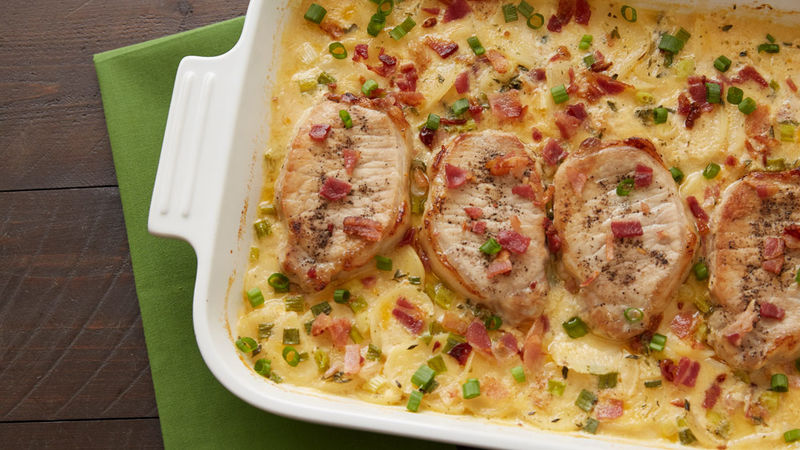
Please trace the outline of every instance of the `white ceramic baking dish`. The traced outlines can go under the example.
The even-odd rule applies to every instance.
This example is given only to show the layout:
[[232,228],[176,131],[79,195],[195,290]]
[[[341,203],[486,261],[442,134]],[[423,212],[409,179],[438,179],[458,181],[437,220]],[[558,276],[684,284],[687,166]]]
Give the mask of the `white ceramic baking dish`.
[[[245,401],[261,409],[302,420],[482,447],[560,449],[615,448],[631,447],[632,442],[602,440],[540,431],[512,424],[502,425],[467,417],[449,416],[432,412],[408,413],[403,406],[386,407],[319,393],[285,384],[276,385],[257,375],[242,363],[233,344],[230,327],[235,325],[241,306],[242,279],[247,267],[247,256],[252,238],[249,225],[253,221],[257,204],[263,177],[261,159],[267,146],[269,104],[274,62],[280,57],[279,39],[287,14],[295,10],[293,0],[251,0],[240,41],[229,53],[213,58],[188,57],[182,60],[176,78],[149,216],[149,231],[154,234],[184,239],[192,245],[197,255],[197,275],[194,294],[193,317],[198,346],[210,370],[227,389]],[[684,0],[668,2],[685,8],[742,5],[748,2]],[[774,0],[771,5],[777,10],[797,12],[800,8],[798,0]],[[777,14],[771,10],[770,19],[798,23],[797,14]],[[631,2],[637,5],[656,4],[660,2]]]

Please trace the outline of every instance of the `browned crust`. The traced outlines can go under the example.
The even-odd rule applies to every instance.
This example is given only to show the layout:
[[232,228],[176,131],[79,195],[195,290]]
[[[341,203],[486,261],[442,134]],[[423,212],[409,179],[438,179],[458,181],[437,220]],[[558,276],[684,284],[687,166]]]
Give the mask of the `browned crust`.
[[645,138],[637,137],[630,137],[623,140],[617,140],[605,142],[601,142],[597,145],[580,146],[577,150],[571,153],[569,157],[583,157],[598,153],[606,149],[614,147],[625,146],[635,148],[641,150],[646,153],[663,167],[667,168],[660,155],[651,141]]

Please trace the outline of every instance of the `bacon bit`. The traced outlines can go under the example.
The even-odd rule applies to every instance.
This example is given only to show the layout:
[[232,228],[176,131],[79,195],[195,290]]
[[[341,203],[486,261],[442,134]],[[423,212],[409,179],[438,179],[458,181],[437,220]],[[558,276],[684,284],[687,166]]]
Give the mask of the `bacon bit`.
[[764,244],[764,249],[762,255],[764,259],[770,259],[778,257],[783,256],[785,252],[784,243],[783,239],[774,237],[766,237]]
[[309,137],[313,140],[319,142],[324,141],[327,137],[331,129],[331,125],[314,124],[311,128],[309,132]]
[[435,138],[437,132],[426,127],[423,127],[419,133],[419,138],[422,143],[429,148],[431,147]]
[[706,102],[706,88],[705,83],[709,81],[705,76],[690,76],[687,81],[689,85],[688,92],[693,101],[697,103],[702,104]]
[[357,62],[363,60],[367,60],[369,56],[368,55],[368,44],[357,44],[354,49],[353,61]]
[[638,188],[648,187],[652,183],[653,169],[647,166],[637,164],[634,177],[635,183],[635,187]]
[[676,315],[673,319],[670,324],[670,328],[675,335],[682,339],[683,339],[690,335],[691,332],[694,327],[695,317],[690,313],[684,312]]
[[460,343],[456,345],[447,352],[447,354],[453,357],[459,364],[463,366],[467,361],[472,351],[472,346],[468,343]]
[[519,98],[519,94],[517,90],[512,90],[501,93],[497,93],[489,95],[489,101],[491,108],[493,114],[501,120],[514,120],[521,119],[524,115],[527,109],[527,106],[522,106]]
[[700,362],[692,361],[685,357],[682,357],[678,364],[678,368],[674,383],[678,385],[682,384],[688,387],[694,387],[700,370]]
[[659,366],[662,375],[664,379],[670,382],[674,382],[677,371],[677,367],[674,362],[670,359],[664,359],[659,361]]
[[427,18],[422,24],[422,28],[430,28],[434,26],[438,23],[438,21],[436,17],[429,17],[431,18]]
[[518,343],[516,337],[512,334],[504,331],[499,340],[496,341],[494,345],[494,354],[502,358],[507,358],[517,354],[519,351]]
[[525,253],[530,243],[530,238],[511,230],[503,230],[498,233],[498,243],[504,248],[515,254],[521,254]]
[[800,239],[800,225],[794,224],[793,224],[786,226],[784,229],[784,235],[787,235],[792,237],[796,239]]
[[440,8],[423,7],[425,8],[421,8],[421,10],[429,14],[434,15],[438,15],[440,12]]
[[639,220],[627,220],[625,221],[611,221],[611,229],[614,237],[619,239],[624,238],[643,236],[643,230]]
[[326,329],[329,333],[334,346],[340,348],[345,347],[348,343],[351,324],[349,320],[342,318],[338,318],[331,323]]
[[794,92],[796,92],[798,91],[798,87],[790,77],[787,77],[786,82],[787,86]]
[[542,155],[546,163],[552,166],[557,165],[563,158],[567,156],[567,153],[555,139],[550,138],[546,143],[543,149],[543,153]]
[[494,158],[487,162],[485,166],[493,176],[502,176],[510,173],[514,176],[518,178],[522,176],[524,172],[532,162],[524,152],[513,151]]
[[472,11],[472,10],[465,0],[454,0],[449,3],[445,10],[443,20],[444,24],[445,23],[462,18]]
[[548,218],[544,221],[545,233],[546,239],[549,251],[553,254],[557,253],[561,250],[562,242],[558,233],[554,226],[552,221]]
[[532,129],[532,138],[534,142],[539,142],[542,140],[543,136],[541,132],[538,128],[534,127]]
[[427,36],[425,39],[425,44],[430,48],[436,52],[441,58],[445,59],[457,51],[459,47],[455,42],[431,37]]
[[496,276],[505,274],[510,273],[513,268],[513,266],[509,258],[510,254],[507,250],[502,250],[494,260],[488,265],[487,270],[487,278],[491,279]]
[[571,116],[581,121],[585,120],[588,116],[588,114],[583,103],[579,103],[572,105],[568,105],[566,108],[566,113]]
[[599,271],[594,271],[590,276],[579,285],[581,288],[589,286],[594,281],[597,279],[600,273]]
[[470,231],[474,233],[479,235],[483,235],[486,231],[487,227],[487,223],[484,221],[478,221],[472,223]]
[[329,35],[332,39],[337,40],[347,33],[347,28],[336,22],[331,20],[325,20],[319,25],[323,32]]
[[435,341],[432,347],[432,352],[435,353],[442,345],[440,341]]
[[771,183],[747,183],[756,189],[757,195],[762,199],[770,197],[778,192],[778,187]]
[[344,366],[344,372],[347,374],[356,374],[360,371],[361,365],[360,345],[356,344],[352,344],[350,345],[346,345],[345,349]]
[[465,184],[467,179],[467,171],[463,169],[448,163],[445,166],[446,183],[447,187],[452,189],[457,188]]
[[344,162],[345,170],[348,175],[352,175],[355,167],[360,157],[360,152],[350,149],[345,149],[342,151]]
[[357,216],[349,216],[344,218],[343,225],[345,234],[359,237],[370,242],[376,242],[381,239],[383,228],[379,222],[373,220]]
[[602,401],[597,404],[595,408],[595,414],[597,419],[601,421],[617,419],[623,415],[624,409],[623,401],[618,399],[607,399],[609,400]]
[[760,316],[763,318],[783,320],[785,316],[785,310],[777,305],[767,302],[760,302]]
[[396,302],[396,307],[392,310],[392,314],[398,322],[404,326],[409,332],[415,335],[419,335],[424,325],[422,314],[416,306],[403,297],[399,297]]
[[770,122],[770,111],[768,106],[764,105],[759,105],[752,113],[746,116],[745,121],[745,132],[749,137],[762,136],[767,136],[771,127]]
[[561,32],[563,24],[561,22],[555,15],[552,15],[548,21],[547,25],[547,29],[552,32]]
[[731,167],[736,167],[738,164],[738,160],[735,156],[730,155],[728,156],[727,156],[725,161],[725,165]]
[[486,56],[495,71],[499,73],[505,73],[509,70],[510,66],[508,61],[503,54],[495,49],[491,49],[486,52]]
[[731,79],[731,82],[735,84],[740,84],[751,80],[755,82],[761,86],[765,88],[769,86],[768,82],[767,82],[753,66],[747,65],[740,70],[737,76]]
[[446,311],[443,316],[441,322],[443,327],[447,330],[455,333],[461,335],[465,335],[468,325],[468,323],[461,319],[459,315],[450,311]]
[[481,208],[475,207],[465,207],[464,210],[469,217],[474,220],[474,219],[478,219],[482,217],[483,216],[483,212]]
[[400,241],[397,245],[398,247],[402,247],[406,245],[411,245],[414,243],[414,239],[416,234],[417,228],[411,226],[404,234]]
[[561,111],[555,112],[555,123],[558,128],[563,139],[568,140],[572,138],[576,133],[582,122],[583,121],[567,113]]
[[373,66],[367,65],[367,68],[377,74],[383,77],[388,77],[392,75],[395,71],[397,62],[397,58],[396,58],[384,53],[384,49],[380,47],[378,59],[383,64],[380,66]]
[[492,343],[488,335],[487,330],[483,322],[477,319],[475,319],[468,327],[465,336],[467,340],[473,347],[483,351],[488,354],[492,355],[492,348],[491,350]]
[[561,45],[557,48],[555,54],[548,60],[551,62],[562,60],[566,60],[570,58],[571,54],[566,46]]
[[399,102],[406,105],[411,106],[419,106],[424,102],[425,98],[423,94],[418,92],[407,92],[401,91],[388,94],[394,97]]
[[597,85],[604,93],[609,94],[616,94],[621,93],[631,86],[625,83],[619,81],[613,78],[603,74],[594,74],[594,80],[596,81]]
[[698,201],[694,196],[690,196],[686,199],[691,212],[695,216],[699,232],[703,235],[709,231],[708,223],[709,225],[709,217],[707,213],[703,210]]
[[591,10],[587,0],[577,0],[576,3],[575,18],[575,22],[582,25],[588,25],[591,15]]
[[470,99],[470,104],[468,109],[471,116],[476,122],[480,122],[482,118],[483,107],[474,99]]
[[469,90],[469,71],[466,71],[459,74],[456,78],[454,83],[457,93],[462,94]]
[[741,344],[741,334],[739,333],[732,333],[725,336],[726,339],[731,345],[738,346]]
[[394,79],[395,83],[401,91],[410,92],[416,91],[418,78],[418,73],[413,63],[403,64],[400,68],[401,75]]
[[534,372],[539,367],[544,355],[544,351],[542,343],[544,334],[547,328],[547,322],[545,315],[534,321],[525,338],[522,350],[522,359],[527,373]]
[[324,333],[333,322],[332,318],[326,312],[317,316],[314,320],[312,324],[311,333],[312,336],[318,336]]
[[377,278],[374,276],[369,276],[367,277],[361,278],[360,281],[365,288],[371,288],[375,286],[377,282]]
[[533,187],[528,184],[522,184],[524,185],[519,185],[512,187],[512,194],[531,200],[535,200],[536,197],[534,192]]
[[613,63],[609,61],[606,61],[604,56],[599,50],[594,52],[595,62],[590,66],[589,70],[597,73],[605,71],[611,67]]
[[320,190],[319,195],[329,201],[335,201],[344,198],[352,190],[352,186],[346,182],[329,176],[325,181]]
[[542,68],[536,68],[538,69],[534,69],[529,72],[529,77],[533,79],[535,81],[546,81],[547,77],[546,76],[546,70]]
[[671,401],[670,400],[670,404],[676,407],[683,409],[686,407],[686,399],[675,399]]

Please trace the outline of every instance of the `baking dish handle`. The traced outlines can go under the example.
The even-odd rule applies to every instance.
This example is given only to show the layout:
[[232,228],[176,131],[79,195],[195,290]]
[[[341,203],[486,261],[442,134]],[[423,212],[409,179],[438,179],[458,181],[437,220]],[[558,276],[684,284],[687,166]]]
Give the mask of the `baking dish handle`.
[[227,164],[227,152],[223,150],[230,147],[225,130],[230,130],[235,112],[234,97],[228,88],[236,85],[232,77],[234,72],[225,69],[230,63],[230,54],[214,57],[187,57],[182,60],[177,71],[149,212],[148,227],[151,234],[183,239],[189,242],[198,254],[211,245],[215,233],[214,226],[220,204],[217,200],[222,189],[222,175]]

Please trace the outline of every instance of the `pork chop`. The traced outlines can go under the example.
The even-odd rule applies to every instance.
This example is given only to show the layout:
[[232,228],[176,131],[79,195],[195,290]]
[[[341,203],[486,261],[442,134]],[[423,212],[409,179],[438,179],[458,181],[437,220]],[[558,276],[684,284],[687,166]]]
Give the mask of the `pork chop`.
[[769,363],[796,359],[800,354],[800,286],[795,277],[800,269],[800,170],[779,173],[753,173],[732,184],[725,190],[712,218],[708,258],[710,274],[709,287],[712,298],[719,306],[709,318],[709,341],[719,357],[738,369],[755,370]]
[[[373,260],[375,255],[395,245],[408,227],[408,175],[411,148],[409,127],[396,106],[386,105],[380,110],[367,100],[348,104],[325,101],[309,109],[299,121],[276,185],[276,203],[279,207],[279,217],[288,228],[288,238],[279,244],[278,255],[283,271],[304,290],[321,290],[332,280]],[[348,129],[339,113],[347,110],[353,126]]]
[[545,271],[548,254],[545,243],[544,228],[546,199],[537,166],[520,140],[515,135],[494,131],[485,131],[479,133],[463,134],[455,138],[437,155],[431,168],[431,188],[423,219],[422,245],[429,256],[434,272],[454,289],[466,297],[482,303],[500,313],[507,322],[515,324],[535,317],[541,311],[541,301],[549,289]]
[[583,316],[594,331],[613,339],[624,340],[657,327],[664,309],[688,273],[697,242],[692,220],[671,176],[650,142],[640,138],[632,138],[623,142],[584,148],[570,155],[560,166],[555,174],[554,225],[562,241],[562,267],[576,285]]

